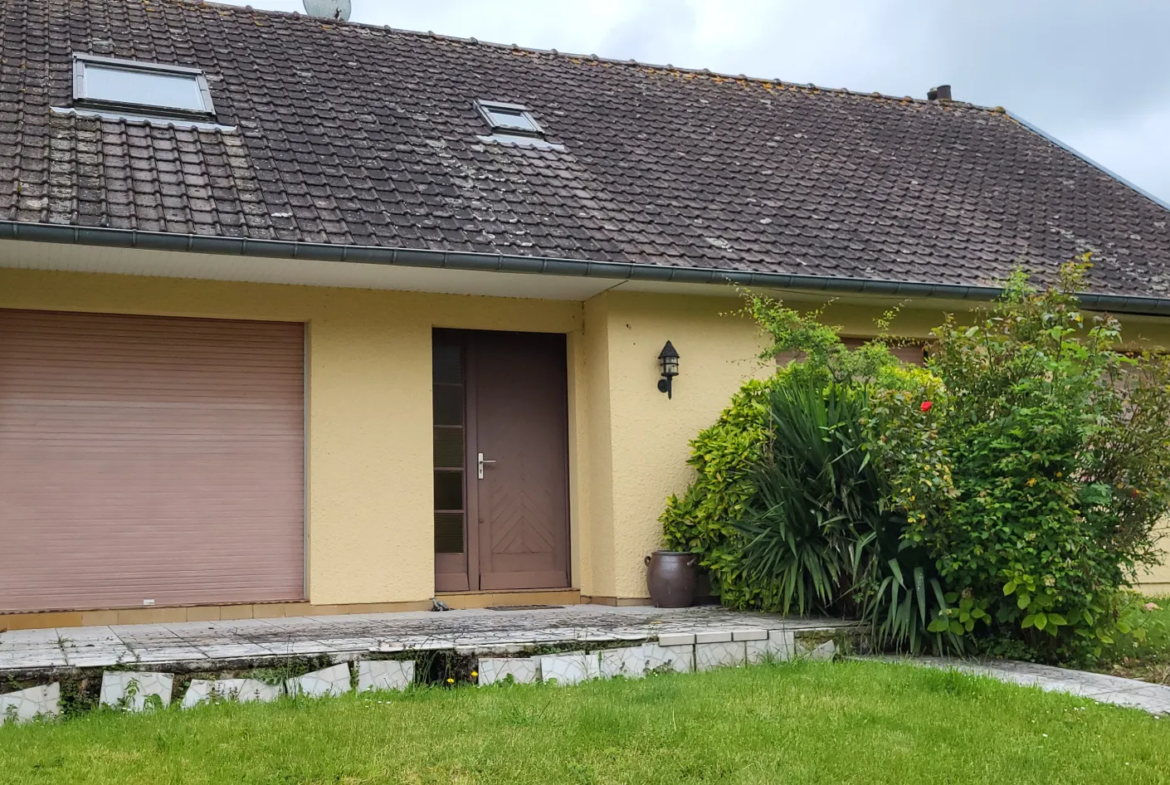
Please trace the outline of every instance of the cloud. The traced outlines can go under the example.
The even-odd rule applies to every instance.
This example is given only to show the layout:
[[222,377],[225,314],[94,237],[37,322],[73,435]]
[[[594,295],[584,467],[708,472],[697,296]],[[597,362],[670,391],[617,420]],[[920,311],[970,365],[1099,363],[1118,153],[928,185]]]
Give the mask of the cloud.
[[[354,0],[355,21],[580,53],[817,84],[825,86],[924,97],[928,87],[949,82],[957,99],[1007,108],[1165,200],[1170,201],[1170,99],[1170,49],[1164,32],[1170,28],[1170,4],[1160,0],[989,0],[962,3],[933,0],[639,0],[430,0],[427,4]],[[240,0],[234,4],[289,11],[303,9],[300,0]]]

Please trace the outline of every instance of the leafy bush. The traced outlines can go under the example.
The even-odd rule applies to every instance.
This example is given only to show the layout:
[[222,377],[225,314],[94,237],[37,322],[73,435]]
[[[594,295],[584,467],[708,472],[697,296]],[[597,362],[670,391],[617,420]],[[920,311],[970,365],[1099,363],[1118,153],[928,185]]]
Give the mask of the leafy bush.
[[959,598],[946,598],[928,551],[904,540],[907,514],[889,501],[894,496],[889,482],[898,475],[885,475],[868,446],[872,392],[886,392],[876,386],[831,382],[825,385],[788,373],[772,391],[770,408],[772,431],[770,451],[756,475],[756,495],[738,528],[745,535],[741,555],[744,579],[755,588],[756,607],[781,612],[859,615],[870,623],[882,643],[919,649],[928,644],[940,650],[942,637],[950,638],[952,646],[962,645],[949,628],[938,635],[928,633],[927,626]]
[[1009,281],[1002,300],[979,314],[975,325],[963,326],[950,319],[937,330],[930,365],[944,382],[951,407],[939,430],[939,441],[949,449],[955,496],[915,506],[907,538],[932,550],[943,582],[984,606],[994,616],[991,647],[1021,640],[1034,656],[1067,659],[1096,654],[1129,626],[1119,612],[1118,591],[1132,579],[1135,566],[1155,559],[1154,527],[1170,506],[1170,367],[1165,359],[1151,355],[1130,358],[1114,350],[1121,340],[1120,324],[1108,315],[1086,320],[1077,301],[1084,265],[1064,267],[1060,286],[1037,293],[1020,274]]
[[1121,604],[1121,614],[1131,628],[1142,633],[1119,636],[1112,645],[1106,647],[1108,659],[1112,665],[1111,670],[1114,675],[1140,679],[1170,686],[1170,602],[1165,598],[1143,597],[1135,593],[1126,593]]
[[743,583],[740,535],[736,528],[756,494],[755,471],[762,461],[770,435],[766,402],[776,380],[748,382],[733,398],[731,404],[713,425],[691,442],[692,455],[688,462],[696,470],[696,478],[682,499],[671,495],[662,518],[666,546],[674,550],[699,554],[702,568],[708,572],[714,592],[720,595],[724,603],[736,607],[754,607],[758,601],[758,591]]
[[766,298],[749,297],[746,310],[775,340],[765,356],[786,352],[799,356],[768,381],[748,384],[718,422],[694,442],[698,478],[681,501],[672,497],[663,518],[669,546],[699,553],[726,605],[784,611],[858,613],[894,648],[978,649],[993,653],[1065,660],[1095,656],[1119,634],[1140,635],[1120,598],[1138,566],[1156,559],[1154,527],[1170,508],[1170,360],[1158,355],[1125,356],[1115,350],[1122,338],[1117,320],[1104,316],[1086,320],[1076,301],[1085,265],[1065,266],[1058,286],[1039,293],[1019,274],[1006,283],[1004,298],[963,325],[950,318],[937,331],[927,370],[901,365],[889,351],[888,313],[874,342],[851,352],[837,337],[837,329]]
[[[709,573],[713,590],[727,606],[778,610],[782,603],[769,577],[759,571],[747,572],[744,563],[745,536],[739,525],[759,501],[760,467],[764,464],[773,441],[773,394],[783,386],[804,384],[824,386],[836,378],[845,379],[864,375],[888,380],[905,374],[883,341],[849,352],[838,336],[839,328],[821,324],[819,311],[805,316],[774,300],[748,294],[742,314],[755,320],[774,341],[760,356],[764,361],[775,362],[776,356],[796,352],[805,358],[780,368],[772,379],[747,382],[716,422],[691,442],[692,454],[688,462],[696,470],[696,478],[682,498],[670,496],[661,519],[667,548],[700,554],[700,566]],[[917,368],[911,374],[929,375]]]
[[[749,383],[715,424],[696,439],[691,463],[699,475],[682,500],[671,498],[663,517],[668,546],[699,553],[726,605],[784,612],[863,613],[883,639],[919,647],[927,637],[925,628],[947,604],[925,551],[901,543],[907,514],[888,500],[895,497],[890,482],[911,474],[905,461],[939,457],[927,450],[894,449],[921,442],[921,421],[933,416],[920,403],[941,391],[938,379],[923,369],[900,366],[884,338],[855,350],[847,349],[833,328],[767,298],[749,296],[746,310],[775,340],[762,357],[797,352],[802,358],[785,366],[770,381]],[[880,436],[879,431],[890,433],[889,448],[871,455],[870,441]],[[921,481],[917,476],[906,484],[908,494]]]
[[755,474],[756,493],[743,520],[737,527],[745,535],[742,558],[744,572],[758,588],[760,606],[785,613],[837,612],[848,609],[854,584],[862,576],[867,549],[872,545],[883,511],[880,485],[865,453],[860,420],[865,411],[864,396],[833,382],[826,388],[803,379],[787,378],[772,391],[769,403],[771,434],[770,452]]

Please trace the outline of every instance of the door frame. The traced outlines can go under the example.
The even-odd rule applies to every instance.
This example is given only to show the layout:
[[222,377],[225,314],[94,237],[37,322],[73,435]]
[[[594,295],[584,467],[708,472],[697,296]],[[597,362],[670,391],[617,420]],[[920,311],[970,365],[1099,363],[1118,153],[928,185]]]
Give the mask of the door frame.
[[478,456],[478,408],[476,404],[478,360],[474,341],[464,330],[459,334],[464,348],[465,367],[464,390],[464,421],[465,425],[464,438],[464,535],[466,551],[466,571],[469,591],[480,591],[480,569],[481,565],[478,486],[477,460]]
[[[439,553],[433,544],[436,592],[463,592],[476,590],[479,584],[478,545],[478,532],[469,527],[473,489],[468,471],[473,440],[470,435],[474,424],[474,407],[470,405],[471,398],[470,343],[467,339],[466,331],[440,328],[432,328],[432,348],[442,336],[444,345],[457,345],[461,351],[463,383],[463,414],[462,418],[463,438],[463,553]],[[432,350],[432,395],[434,390],[434,354]],[[432,482],[438,469],[432,464]],[[432,415],[432,430],[439,428]]]
[[[455,554],[436,554],[435,586],[437,593],[456,592],[491,592],[524,591],[508,589],[481,589],[482,542],[481,529],[488,524],[479,520],[479,500],[478,455],[479,451],[477,389],[479,359],[475,335],[531,334],[536,332],[458,329],[434,327],[432,331],[432,346],[439,335],[455,338],[463,353],[464,408],[463,413],[464,442],[463,471],[464,514],[463,529],[464,536],[463,573],[438,570],[441,563],[449,569],[460,561]],[[564,529],[566,587],[541,587],[550,590],[563,590],[572,586],[572,512],[571,457],[568,342],[563,333],[536,333],[557,336],[565,340],[564,377],[559,392],[564,398],[562,427],[565,435],[564,478],[566,498]]]

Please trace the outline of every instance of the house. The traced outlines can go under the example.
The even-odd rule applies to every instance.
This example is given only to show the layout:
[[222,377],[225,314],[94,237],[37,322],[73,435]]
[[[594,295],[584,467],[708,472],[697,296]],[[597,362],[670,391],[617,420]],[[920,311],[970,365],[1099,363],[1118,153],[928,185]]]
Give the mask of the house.
[[[906,302],[895,329],[921,339],[943,314],[995,296],[997,281],[1021,263],[1043,276],[1085,248],[1097,253],[1085,306],[1122,314],[1131,335],[1170,346],[1170,209],[1006,112],[949,100],[892,97],[544,51],[183,0],[0,0],[0,615],[0,628],[426,609],[437,594],[453,605],[646,602],[643,556],[658,546],[663,498],[686,487],[688,439],[711,422],[745,378],[769,372],[755,359],[762,343],[752,324],[731,315],[741,285],[814,306],[835,298],[828,315],[861,339],[888,305]],[[662,379],[659,355],[669,340],[681,356],[677,377]],[[1160,572],[1149,585],[1170,589],[1170,573]]]

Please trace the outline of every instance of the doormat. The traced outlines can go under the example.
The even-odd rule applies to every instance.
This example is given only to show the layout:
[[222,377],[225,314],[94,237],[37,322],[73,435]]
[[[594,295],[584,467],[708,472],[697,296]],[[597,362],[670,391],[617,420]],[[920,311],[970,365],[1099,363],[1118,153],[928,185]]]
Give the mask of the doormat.
[[555,609],[560,609],[565,606],[545,605],[522,605],[518,606],[489,606],[485,610],[506,612],[515,611],[542,610]]

